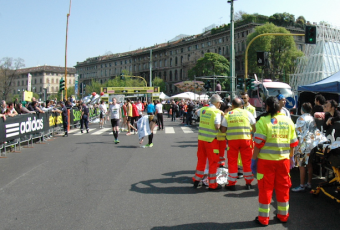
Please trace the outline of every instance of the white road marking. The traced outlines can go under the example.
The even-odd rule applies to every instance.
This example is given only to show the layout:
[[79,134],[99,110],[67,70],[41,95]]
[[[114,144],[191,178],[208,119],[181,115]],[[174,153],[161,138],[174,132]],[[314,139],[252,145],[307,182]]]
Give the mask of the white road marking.
[[166,134],[170,134],[175,133],[175,131],[173,127],[165,127],[165,132]]
[[[79,130],[79,133],[73,134],[76,135],[80,135],[87,134],[86,129],[84,129],[82,134]],[[93,134],[90,132],[96,129],[89,129],[89,134]]]
[[102,129],[101,129],[91,134],[92,135],[99,135],[109,130],[113,131],[112,130],[112,128],[104,128]]
[[181,127],[181,129],[182,129],[184,133],[194,133],[192,129],[188,127]]

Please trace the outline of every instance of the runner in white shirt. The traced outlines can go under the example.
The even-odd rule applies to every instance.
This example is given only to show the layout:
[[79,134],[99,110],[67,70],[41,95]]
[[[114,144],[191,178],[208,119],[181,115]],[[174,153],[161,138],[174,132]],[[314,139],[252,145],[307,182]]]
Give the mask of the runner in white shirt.
[[99,125],[100,123],[100,128],[103,128],[105,117],[106,112],[107,114],[107,109],[104,101],[102,99],[100,106],[99,104],[100,116],[100,121]]
[[163,106],[158,99],[156,102],[157,103],[155,107],[156,114],[157,116],[158,130],[164,130],[163,114]]
[[120,118],[120,112],[121,108],[120,104],[117,104],[116,98],[113,98],[112,101],[112,103],[109,108],[108,115],[111,115],[111,123],[113,131],[113,133],[115,140],[115,144],[118,144],[120,141],[118,139],[119,124]]

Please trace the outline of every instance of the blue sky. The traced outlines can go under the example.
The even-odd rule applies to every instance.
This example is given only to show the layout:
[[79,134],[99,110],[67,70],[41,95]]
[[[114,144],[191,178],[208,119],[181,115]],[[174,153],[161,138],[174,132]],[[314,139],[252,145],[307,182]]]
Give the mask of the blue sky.
[[[117,53],[133,50],[143,47],[147,47],[170,40],[180,34],[192,35],[202,33],[203,28],[213,24],[230,23],[230,4],[225,0],[128,0],[121,1],[113,0],[72,0],[71,13],[69,20],[68,51],[68,66],[73,66],[89,57],[103,55],[108,52]],[[69,9],[70,0],[0,0],[0,59],[4,57],[23,58],[27,67],[42,65],[65,66],[65,58],[66,15]],[[242,10],[248,14],[256,13],[269,16],[275,13],[289,12],[297,17],[301,15],[311,22],[325,21],[335,25],[339,25],[340,17],[339,11],[340,7],[340,0],[326,0],[320,1],[312,0],[238,0],[234,4],[235,12]]]

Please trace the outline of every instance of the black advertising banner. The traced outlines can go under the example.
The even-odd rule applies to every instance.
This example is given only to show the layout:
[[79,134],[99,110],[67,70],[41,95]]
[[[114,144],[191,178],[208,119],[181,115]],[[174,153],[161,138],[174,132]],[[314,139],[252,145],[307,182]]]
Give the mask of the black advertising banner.
[[[32,135],[40,133],[48,133],[50,129],[57,127],[61,127],[63,123],[61,114],[54,112],[47,112],[43,114],[28,114],[18,115],[14,117],[6,117],[6,121],[3,120],[3,118],[0,118],[0,143],[11,140],[21,138],[25,136]],[[71,126],[80,122],[81,112],[76,108],[70,110],[70,124]],[[89,112],[90,112],[89,116],[91,120],[99,115],[99,109],[90,109]]]
[[0,130],[1,128],[0,137],[0,142],[2,142],[19,138],[26,135],[35,134],[48,130],[47,114],[26,114],[24,115],[20,115],[13,117],[7,117],[7,118],[5,122],[2,118],[0,121]]

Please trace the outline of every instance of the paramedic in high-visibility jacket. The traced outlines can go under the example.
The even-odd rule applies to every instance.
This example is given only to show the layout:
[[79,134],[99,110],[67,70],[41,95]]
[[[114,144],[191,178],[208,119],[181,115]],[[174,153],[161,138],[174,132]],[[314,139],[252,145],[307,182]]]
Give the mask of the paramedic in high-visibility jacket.
[[216,182],[216,177],[219,159],[219,147],[217,137],[220,128],[221,120],[221,115],[222,111],[219,110],[222,100],[218,94],[214,94],[210,99],[210,106],[201,108],[199,112],[200,119],[198,135],[198,143],[197,158],[198,158],[195,175],[193,176],[194,187],[197,188],[204,175],[206,163],[207,158],[209,162],[209,172],[208,176],[209,190],[217,190],[223,188]]
[[253,115],[249,111],[242,109],[242,102],[240,98],[235,98],[232,102],[232,110],[227,113],[222,120],[221,128],[221,132],[226,132],[226,136],[228,143],[227,155],[228,163],[228,184],[225,186],[227,190],[235,191],[236,189],[235,185],[237,181],[238,175],[238,154],[240,153],[243,164],[244,178],[246,182],[246,189],[252,189],[251,183],[254,178],[251,169],[251,160],[253,152],[253,142],[251,136],[251,130],[255,130],[255,125],[256,121]]
[[269,97],[266,101],[266,113],[262,115],[256,125],[256,132],[254,136],[255,140],[255,147],[251,165],[253,173],[257,175],[259,195],[259,209],[258,217],[256,217],[255,221],[262,225],[268,225],[269,221],[270,204],[271,204],[273,190],[275,189],[277,204],[277,213],[276,218],[281,222],[287,222],[289,215],[289,191],[291,186],[291,182],[289,173],[290,169],[294,164],[294,159],[293,157],[294,149],[298,144],[298,140],[295,131],[295,126],[291,119],[284,114],[279,112],[280,108],[279,102],[276,97]]

